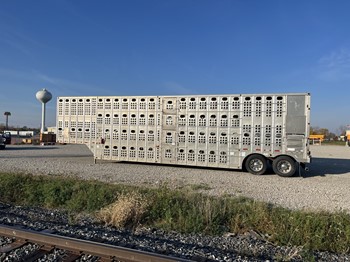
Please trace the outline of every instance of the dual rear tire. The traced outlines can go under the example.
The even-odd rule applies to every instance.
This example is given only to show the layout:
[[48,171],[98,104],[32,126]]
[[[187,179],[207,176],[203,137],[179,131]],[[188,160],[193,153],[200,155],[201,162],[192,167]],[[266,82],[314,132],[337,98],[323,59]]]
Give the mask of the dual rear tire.
[[296,171],[297,167],[297,164],[295,160],[288,156],[280,156],[273,160],[272,165],[273,171],[278,175],[282,177],[290,177],[294,175]]
[[[285,177],[290,177],[294,175],[296,171],[297,167],[297,165],[296,161],[292,158],[288,156],[280,156],[275,158],[272,162],[272,168],[274,172],[275,173],[280,176]],[[256,154],[255,154],[248,156],[248,157],[245,162],[245,167],[248,172],[255,175],[261,175],[265,173],[267,169],[268,163],[268,161],[264,156]]]

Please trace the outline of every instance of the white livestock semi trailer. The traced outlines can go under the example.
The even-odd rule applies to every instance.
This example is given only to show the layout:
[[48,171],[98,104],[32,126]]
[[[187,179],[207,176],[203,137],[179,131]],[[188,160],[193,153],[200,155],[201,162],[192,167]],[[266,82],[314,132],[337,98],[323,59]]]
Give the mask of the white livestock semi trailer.
[[311,159],[308,143],[308,139],[310,120],[310,93],[290,93],[288,94],[240,94],[218,95],[164,96],[101,96],[57,97],[57,142],[66,143],[86,144],[93,153],[95,159],[121,161],[126,161],[238,169],[246,168],[250,173],[259,175],[264,173],[270,162],[275,173],[281,176],[292,176],[299,166],[305,167],[305,163],[310,163]]

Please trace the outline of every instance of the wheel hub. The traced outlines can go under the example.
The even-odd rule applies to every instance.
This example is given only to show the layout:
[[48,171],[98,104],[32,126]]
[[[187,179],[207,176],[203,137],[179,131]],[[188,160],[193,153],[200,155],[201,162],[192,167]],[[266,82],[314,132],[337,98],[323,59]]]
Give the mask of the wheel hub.
[[254,160],[252,163],[251,168],[255,171],[259,171],[261,170],[263,166],[262,162],[258,160]]
[[291,168],[290,164],[286,161],[282,161],[279,166],[280,171],[284,173],[288,173],[291,169]]

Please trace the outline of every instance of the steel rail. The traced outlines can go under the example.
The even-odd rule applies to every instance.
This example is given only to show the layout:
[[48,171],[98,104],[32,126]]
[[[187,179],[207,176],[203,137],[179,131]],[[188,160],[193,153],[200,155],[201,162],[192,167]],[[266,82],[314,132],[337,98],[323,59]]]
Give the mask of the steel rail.
[[0,235],[8,237],[13,237],[23,239],[28,242],[33,242],[45,246],[49,246],[74,252],[88,254],[100,257],[101,259],[112,260],[114,259],[122,261],[131,262],[172,262],[176,261],[183,262],[189,262],[189,260],[161,255],[143,251],[135,250],[128,248],[99,243],[86,240],[76,239],[70,237],[55,235],[49,233],[23,229],[4,225],[0,225]]

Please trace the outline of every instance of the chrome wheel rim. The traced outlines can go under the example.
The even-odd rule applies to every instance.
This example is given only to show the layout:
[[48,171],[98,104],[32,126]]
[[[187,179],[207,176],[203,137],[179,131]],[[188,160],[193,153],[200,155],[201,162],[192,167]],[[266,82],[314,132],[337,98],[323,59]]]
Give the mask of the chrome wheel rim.
[[264,164],[261,160],[257,159],[254,159],[250,161],[250,165],[249,165],[252,171],[253,170],[254,172],[258,172],[262,170],[264,165]]
[[292,166],[290,162],[288,161],[282,160],[284,161],[280,161],[278,164],[278,169],[281,173],[286,174],[290,172],[291,172],[292,168]]

